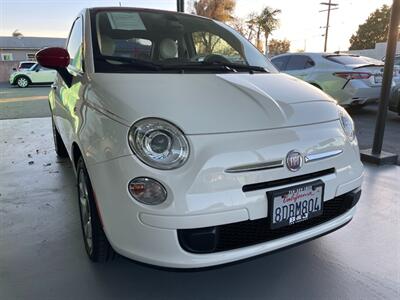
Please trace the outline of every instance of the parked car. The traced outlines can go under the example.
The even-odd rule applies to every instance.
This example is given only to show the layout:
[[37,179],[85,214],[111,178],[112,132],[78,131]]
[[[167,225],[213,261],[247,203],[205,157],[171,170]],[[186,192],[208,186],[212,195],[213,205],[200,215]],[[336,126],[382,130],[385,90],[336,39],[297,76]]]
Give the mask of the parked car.
[[30,69],[34,64],[35,66],[36,62],[30,61],[23,61],[19,62],[19,64],[17,68],[13,68],[13,71],[25,70]]
[[[396,54],[394,61],[394,77],[393,79],[396,85],[400,84],[400,54]],[[385,62],[385,57],[381,60],[384,62]]]
[[116,252],[132,259],[155,265],[178,268],[195,268],[223,264],[279,249],[321,236],[346,224],[352,219],[360,195],[363,170],[352,119],[330,96],[302,81],[278,72],[266,58],[247,40],[227,25],[213,20],[188,14],[144,9],[103,7],[86,9],[75,19],[66,48],[48,48],[40,51],[36,57],[41,66],[58,70],[58,75],[49,95],[56,153],[62,157],[69,156],[77,176],[78,198],[84,243],[89,258],[94,261],[106,261]]
[[49,69],[39,65],[36,63],[28,69],[22,69],[11,74],[9,79],[10,85],[16,85],[21,88],[25,88],[30,85],[39,84],[50,84],[54,81],[57,74],[56,70]]
[[400,115],[400,84],[397,84],[392,90],[391,96],[389,102],[389,110],[396,112]]
[[270,61],[281,71],[290,74],[307,82],[322,90],[337,100],[340,105],[345,106],[361,106],[369,102],[373,102],[379,100],[382,81],[384,62],[374,59],[356,55],[325,53],[288,53],[273,57]]

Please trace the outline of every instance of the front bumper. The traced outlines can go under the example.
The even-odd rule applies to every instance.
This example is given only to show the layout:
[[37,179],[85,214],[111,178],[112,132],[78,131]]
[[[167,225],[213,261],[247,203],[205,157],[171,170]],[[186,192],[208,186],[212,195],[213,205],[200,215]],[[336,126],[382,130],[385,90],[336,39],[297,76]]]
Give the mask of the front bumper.
[[[169,171],[157,171],[143,164],[133,156],[126,156],[87,166],[96,197],[105,232],[113,248],[119,253],[132,259],[147,263],[166,267],[181,268],[197,268],[227,263],[272,251],[324,234],[350,221],[354,213],[354,208],[310,228],[271,240],[264,240],[238,248],[203,254],[189,252],[181,245],[178,235],[178,230],[191,230],[242,222],[260,220],[268,216],[268,205],[266,199],[266,192],[277,189],[277,187],[246,191],[242,189],[245,185],[310,174],[324,170],[335,170],[317,177],[325,183],[324,201],[328,201],[361,187],[363,168],[360,162],[357,144],[347,142],[337,121],[322,124],[256,132],[189,136],[192,152],[188,162],[180,169]],[[299,172],[293,173],[284,167],[274,169],[231,174],[223,171],[228,168],[243,163],[276,159],[293,149],[297,149],[303,153],[331,150],[338,147],[344,152],[337,156],[305,164]],[[156,179],[166,187],[169,196],[165,202],[156,206],[147,206],[137,202],[130,195],[127,188],[130,180],[138,176],[148,176]],[[288,182],[278,188],[282,188],[299,183]],[[300,181],[304,183],[314,181],[316,177]]]

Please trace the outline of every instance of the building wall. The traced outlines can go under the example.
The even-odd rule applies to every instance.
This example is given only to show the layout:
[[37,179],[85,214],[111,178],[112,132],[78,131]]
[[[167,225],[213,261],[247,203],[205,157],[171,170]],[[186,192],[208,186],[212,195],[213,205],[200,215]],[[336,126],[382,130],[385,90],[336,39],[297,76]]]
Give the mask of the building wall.
[[0,61],[3,61],[3,54],[11,54],[12,56],[12,60],[19,61],[29,60],[27,56],[27,54],[35,54],[39,49],[32,50],[18,49],[10,49],[12,50],[6,49],[0,49]]
[[10,74],[14,71],[11,69],[18,67],[19,62],[17,61],[0,61],[0,82],[8,82]]
[[[343,51],[343,52],[351,54],[355,54],[369,57],[381,60],[385,57],[386,53],[387,43],[377,43],[374,49],[357,50]],[[400,53],[400,42],[397,42],[397,49],[396,53]]]
[[[27,54],[34,54],[39,50],[32,50],[18,49],[8,50],[0,49],[0,82],[5,82],[9,80],[9,75],[14,71],[11,69],[18,67],[19,62],[22,61],[33,60],[28,58]],[[10,61],[4,61],[3,58],[4,54],[11,54],[12,56],[12,60]]]

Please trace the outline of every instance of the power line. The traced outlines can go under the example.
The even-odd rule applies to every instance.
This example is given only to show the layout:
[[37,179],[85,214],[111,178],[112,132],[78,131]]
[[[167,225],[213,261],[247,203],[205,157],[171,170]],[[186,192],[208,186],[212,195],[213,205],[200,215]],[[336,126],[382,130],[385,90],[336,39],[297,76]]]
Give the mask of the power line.
[[334,3],[332,3],[331,0],[328,1],[330,2],[322,2],[319,4],[323,5],[328,6],[328,9],[318,11],[320,12],[324,12],[327,11],[327,22],[325,28],[325,35],[324,48],[324,52],[328,51],[327,50],[327,45],[329,28],[330,18],[330,14],[331,10],[337,10],[339,5],[340,4]]

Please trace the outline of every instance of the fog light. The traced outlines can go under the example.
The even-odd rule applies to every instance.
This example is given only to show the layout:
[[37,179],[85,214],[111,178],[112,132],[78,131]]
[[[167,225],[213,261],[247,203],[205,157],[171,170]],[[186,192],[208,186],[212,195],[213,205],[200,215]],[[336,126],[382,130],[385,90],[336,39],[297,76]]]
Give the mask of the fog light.
[[131,195],[138,201],[145,204],[150,205],[156,205],[161,203],[165,201],[167,197],[167,192],[163,185],[157,181],[153,179],[145,177],[139,177],[132,180],[129,184],[128,188]]

